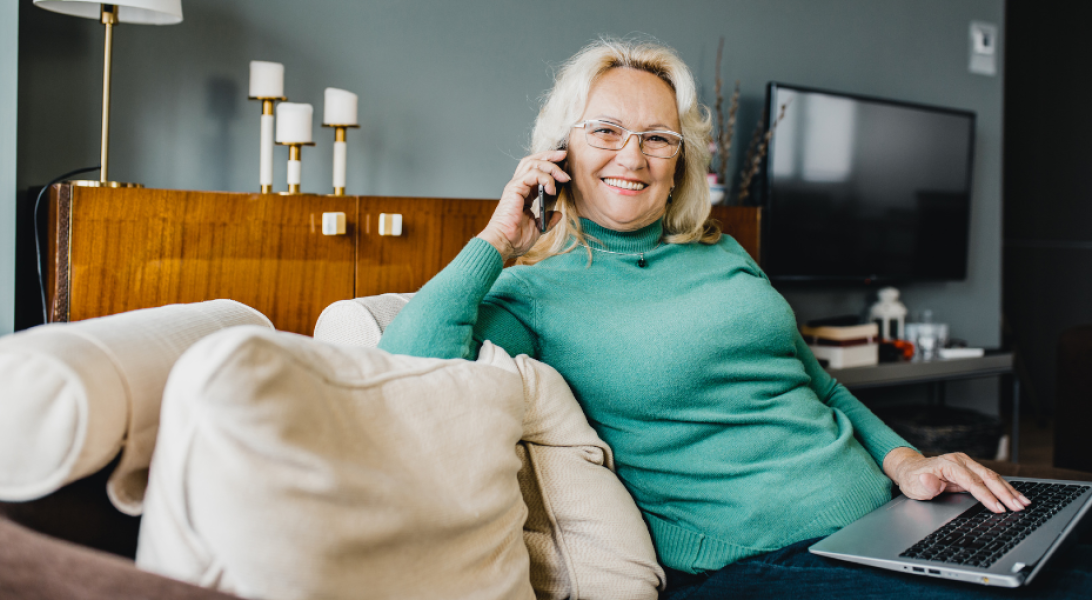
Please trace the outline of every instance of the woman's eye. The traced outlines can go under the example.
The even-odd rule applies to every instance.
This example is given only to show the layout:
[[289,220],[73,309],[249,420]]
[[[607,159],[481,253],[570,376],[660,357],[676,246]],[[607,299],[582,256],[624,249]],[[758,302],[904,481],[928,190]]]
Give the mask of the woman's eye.
[[599,127],[595,129],[592,132],[598,135],[607,135],[614,136],[619,135],[619,131],[615,129],[607,127]]

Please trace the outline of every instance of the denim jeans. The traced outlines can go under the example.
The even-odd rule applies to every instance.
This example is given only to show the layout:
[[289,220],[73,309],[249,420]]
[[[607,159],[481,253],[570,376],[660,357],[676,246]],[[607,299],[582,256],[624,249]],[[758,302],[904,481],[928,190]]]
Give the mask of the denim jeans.
[[821,538],[799,542],[777,551],[738,561],[719,570],[696,575],[667,569],[667,590],[660,595],[661,600],[723,600],[741,598],[797,598],[842,600],[879,598],[920,600],[980,598],[1013,598],[1092,599],[1092,545],[1084,541],[1064,549],[1039,573],[1031,584],[1017,589],[998,588],[912,575],[824,558],[810,553],[807,549]]

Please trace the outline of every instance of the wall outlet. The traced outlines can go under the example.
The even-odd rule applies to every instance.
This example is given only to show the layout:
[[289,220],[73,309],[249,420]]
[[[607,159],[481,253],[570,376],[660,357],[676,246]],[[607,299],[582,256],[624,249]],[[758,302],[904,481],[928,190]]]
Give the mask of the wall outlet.
[[989,23],[975,21],[970,23],[969,34],[970,41],[969,54],[969,72],[990,76],[996,76],[997,40],[997,26]]

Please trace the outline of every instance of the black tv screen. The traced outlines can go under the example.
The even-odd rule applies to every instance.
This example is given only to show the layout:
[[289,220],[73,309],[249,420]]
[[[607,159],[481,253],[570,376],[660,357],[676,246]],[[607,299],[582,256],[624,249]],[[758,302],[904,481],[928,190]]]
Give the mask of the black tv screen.
[[839,281],[873,283],[925,280],[962,280],[966,275],[975,120],[972,112],[877,99],[770,82],[767,88],[768,128],[777,117],[782,105],[788,105],[770,143],[765,171],[764,268],[772,279],[786,281]]

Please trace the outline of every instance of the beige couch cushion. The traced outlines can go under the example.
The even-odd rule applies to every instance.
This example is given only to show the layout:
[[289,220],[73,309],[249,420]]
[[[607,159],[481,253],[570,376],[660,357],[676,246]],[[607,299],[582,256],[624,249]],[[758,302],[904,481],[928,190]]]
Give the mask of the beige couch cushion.
[[[372,597],[376,598],[532,598],[532,580],[544,585],[539,597],[554,597],[559,590],[574,598],[655,598],[663,579],[633,501],[619,509],[612,502],[627,495],[608,468],[610,452],[589,427],[570,391],[553,369],[524,357],[514,359],[487,343],[476,362],[395,356],[375,349],[333,347],[304,337],[239,327],[207,338],[182,357],[171,376],[164,399],[162,430],[154,459],[137,559],[141,568],[247,597],[279,599]],[[520,488],[553,489],[537,482],[537,475],[559,467],[567,471],[572,494],[559,504],[594,501],[597,515],[583,530],[591,535],[626,524],[603,538],[628,545],[621,553],[594,535],[576,536],[577,523],[551,528],[538,521],[535,546],[557,548],[557,537],[565,538],[566,552],[553,552],[554,576],[533,578],[523,528],[528,515]],[[601,576],[592,562],[574,568],[569,546],[579,552],[607,551]],[[529,457],[531,468],[522,474],[518,451]]]
[[113,505],[127,514],[139,514],[147,481],[147,471],[158,427],[160,402],[169,371],[181,354],[199,339],[211,333],[238,324],[272,325],[265,317],[253,309],[228,299],[193,304],[165,306],[77,322],[44,325],[0,339],[0,453],[0,501],[25,501],[44,496],[71,482],[103,468],[122,450],[122,457],[106,487]]
[[[517,449],[522,465],[519,474],[520,486],[529,511],[523,534],[530,554],[532,583],[539,598],[623,598],[656,597],[655,589],[664,585],[664,574],[656,559],[651,537],[634,501],[614,474],[610,450],[591,429],[565,381],[556,370],[522,355],[515,359],[524,378],[525,394],[537,408],[525,422],[524,437]],[[387,294],[334,303],[322,313],[314,338],[348,346],[376,348],[382,333],[413,294]]]

